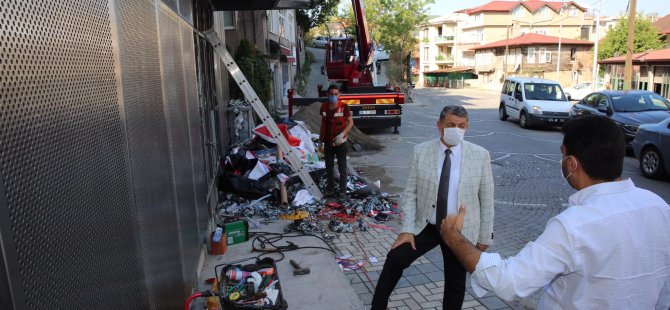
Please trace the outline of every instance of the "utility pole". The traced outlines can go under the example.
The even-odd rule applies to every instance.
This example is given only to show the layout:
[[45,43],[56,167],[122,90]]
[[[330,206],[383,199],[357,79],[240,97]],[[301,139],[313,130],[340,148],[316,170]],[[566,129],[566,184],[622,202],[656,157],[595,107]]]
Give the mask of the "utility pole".
[[510,29],[511,25],[507,27],[506,41],[504,57],[503,62],[503,81],[507,76],[507,71],[508,73],[507,64],[509,52],[509,41]]
[[593,59],[592,78],[592,82],[591,87],[593,92],[597,91],[598,77],[598,47],[599,43],[600,25],[600,17],[602,5],[602,0],[599,0],[599,7],[597,11],[596,20],[596,33],[594,43],[594,55]]
[[636,7],[636,0],[630,0],[630,11],[628,23],[627,51],[626,56],[624,71],[624,79],[623,90],[628,90],[632,88],[631,84],[633,67],[632,64],[632,58],[634,43],[634,31],[635,27]]
[[560,59],[561,61],[561,47],[563,17],[563,13],[565,5],[565,0],[562,0],[562,4],[559,13],[560,22],[559,27],[559,32],[558,49],[557,56],[556,77],[555,81],[559,81]]

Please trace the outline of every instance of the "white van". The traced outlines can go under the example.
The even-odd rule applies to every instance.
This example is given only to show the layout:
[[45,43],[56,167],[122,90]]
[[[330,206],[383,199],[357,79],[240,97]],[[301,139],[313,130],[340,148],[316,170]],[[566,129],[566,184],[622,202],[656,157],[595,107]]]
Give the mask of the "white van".
[[573,105],[567,100],[559,83],[549,80],[535,78],[517,77],[511,77],[506,79],[503,85],[500,98],[499,115],[500,120],[505,120],[509,117],[518,120],[521,127],[526,128],[538,125],[559,126],[569,119],[569,110]]

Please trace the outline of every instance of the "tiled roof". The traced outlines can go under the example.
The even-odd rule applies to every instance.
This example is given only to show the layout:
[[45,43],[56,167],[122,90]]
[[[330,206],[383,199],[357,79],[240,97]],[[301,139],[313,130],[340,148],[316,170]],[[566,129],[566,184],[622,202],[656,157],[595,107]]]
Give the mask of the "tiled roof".
[[[633,54],[632,58],[634,63],[655,62],[670,62],[670,49],[663,49],[659,50],[655,50],[646,52],[637,53]],[[626,56],[624,55],[622,56],[613,57],[605,59],[599,61],[600,64],[624,64]]]
[[664,34],[669,34],[670,32],[670,14],[667,15],[659,19],[653,23],[653,26],[659,30],[659,33]]
[[[510,12],[519,5],[522,5],[530,11],[534,13],[542,7],[546,5],[557,12],[561,9],[562,2],[554,1],[549,1],[530,0],[526,1],[491,1],[483,5],[476,7],[455,12],[463,12],[469,14],[473,14],[483,12]],[[583,11],[587,9],[571,0],[570,2],[566,2],[567,5],[573,5]]]
[[[558,44],[559,40],[559,37],[543,35],[534,33],[529,33],[513,38],[509,39],[509,41],[505,40],[502,40],[483,45],[473,47],[471,50],[478,50],[495,48],[500,47],[504,47],[507,45],[511,47],[514,46],[539,45],[549,45]],[[593,42],[588,41],[584,40],[579,40],[573,39],[561,38],[561,44],[570,45],[593,45]]]

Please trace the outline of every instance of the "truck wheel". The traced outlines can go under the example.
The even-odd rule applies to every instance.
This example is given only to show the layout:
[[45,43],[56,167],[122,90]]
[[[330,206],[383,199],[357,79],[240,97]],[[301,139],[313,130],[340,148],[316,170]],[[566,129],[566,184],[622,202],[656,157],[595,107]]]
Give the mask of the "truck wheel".
[[525,129],[530,128],[530,125],[528,119],[527,113],[524,111],[522,111],[520,115],[519,120],[520,127],[524,128]]
[[641,173],[646,177],[654,179],[659,179],[663,177],[664,173],[664,165],[663,160],[660,153],[655,147],[647,146],[641,153],[639,159]]
[[499,119],[502,121],[504,121],[508,119],[508,115],[506,114],[506,110],[504,105],[505,104],[501,103],[499,109]]

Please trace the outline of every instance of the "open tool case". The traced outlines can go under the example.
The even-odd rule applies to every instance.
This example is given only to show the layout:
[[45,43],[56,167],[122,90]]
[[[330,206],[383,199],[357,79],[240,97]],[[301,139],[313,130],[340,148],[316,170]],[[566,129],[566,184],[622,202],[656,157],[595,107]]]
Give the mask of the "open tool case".
[[269,258],[264,258],[256,263],[247,265],[227,265],[223,267],[220,276],[220,297],[223,308],[227,310],[246,309],[261,309],[286,310],[288,306],[282,294],[275,262]]

